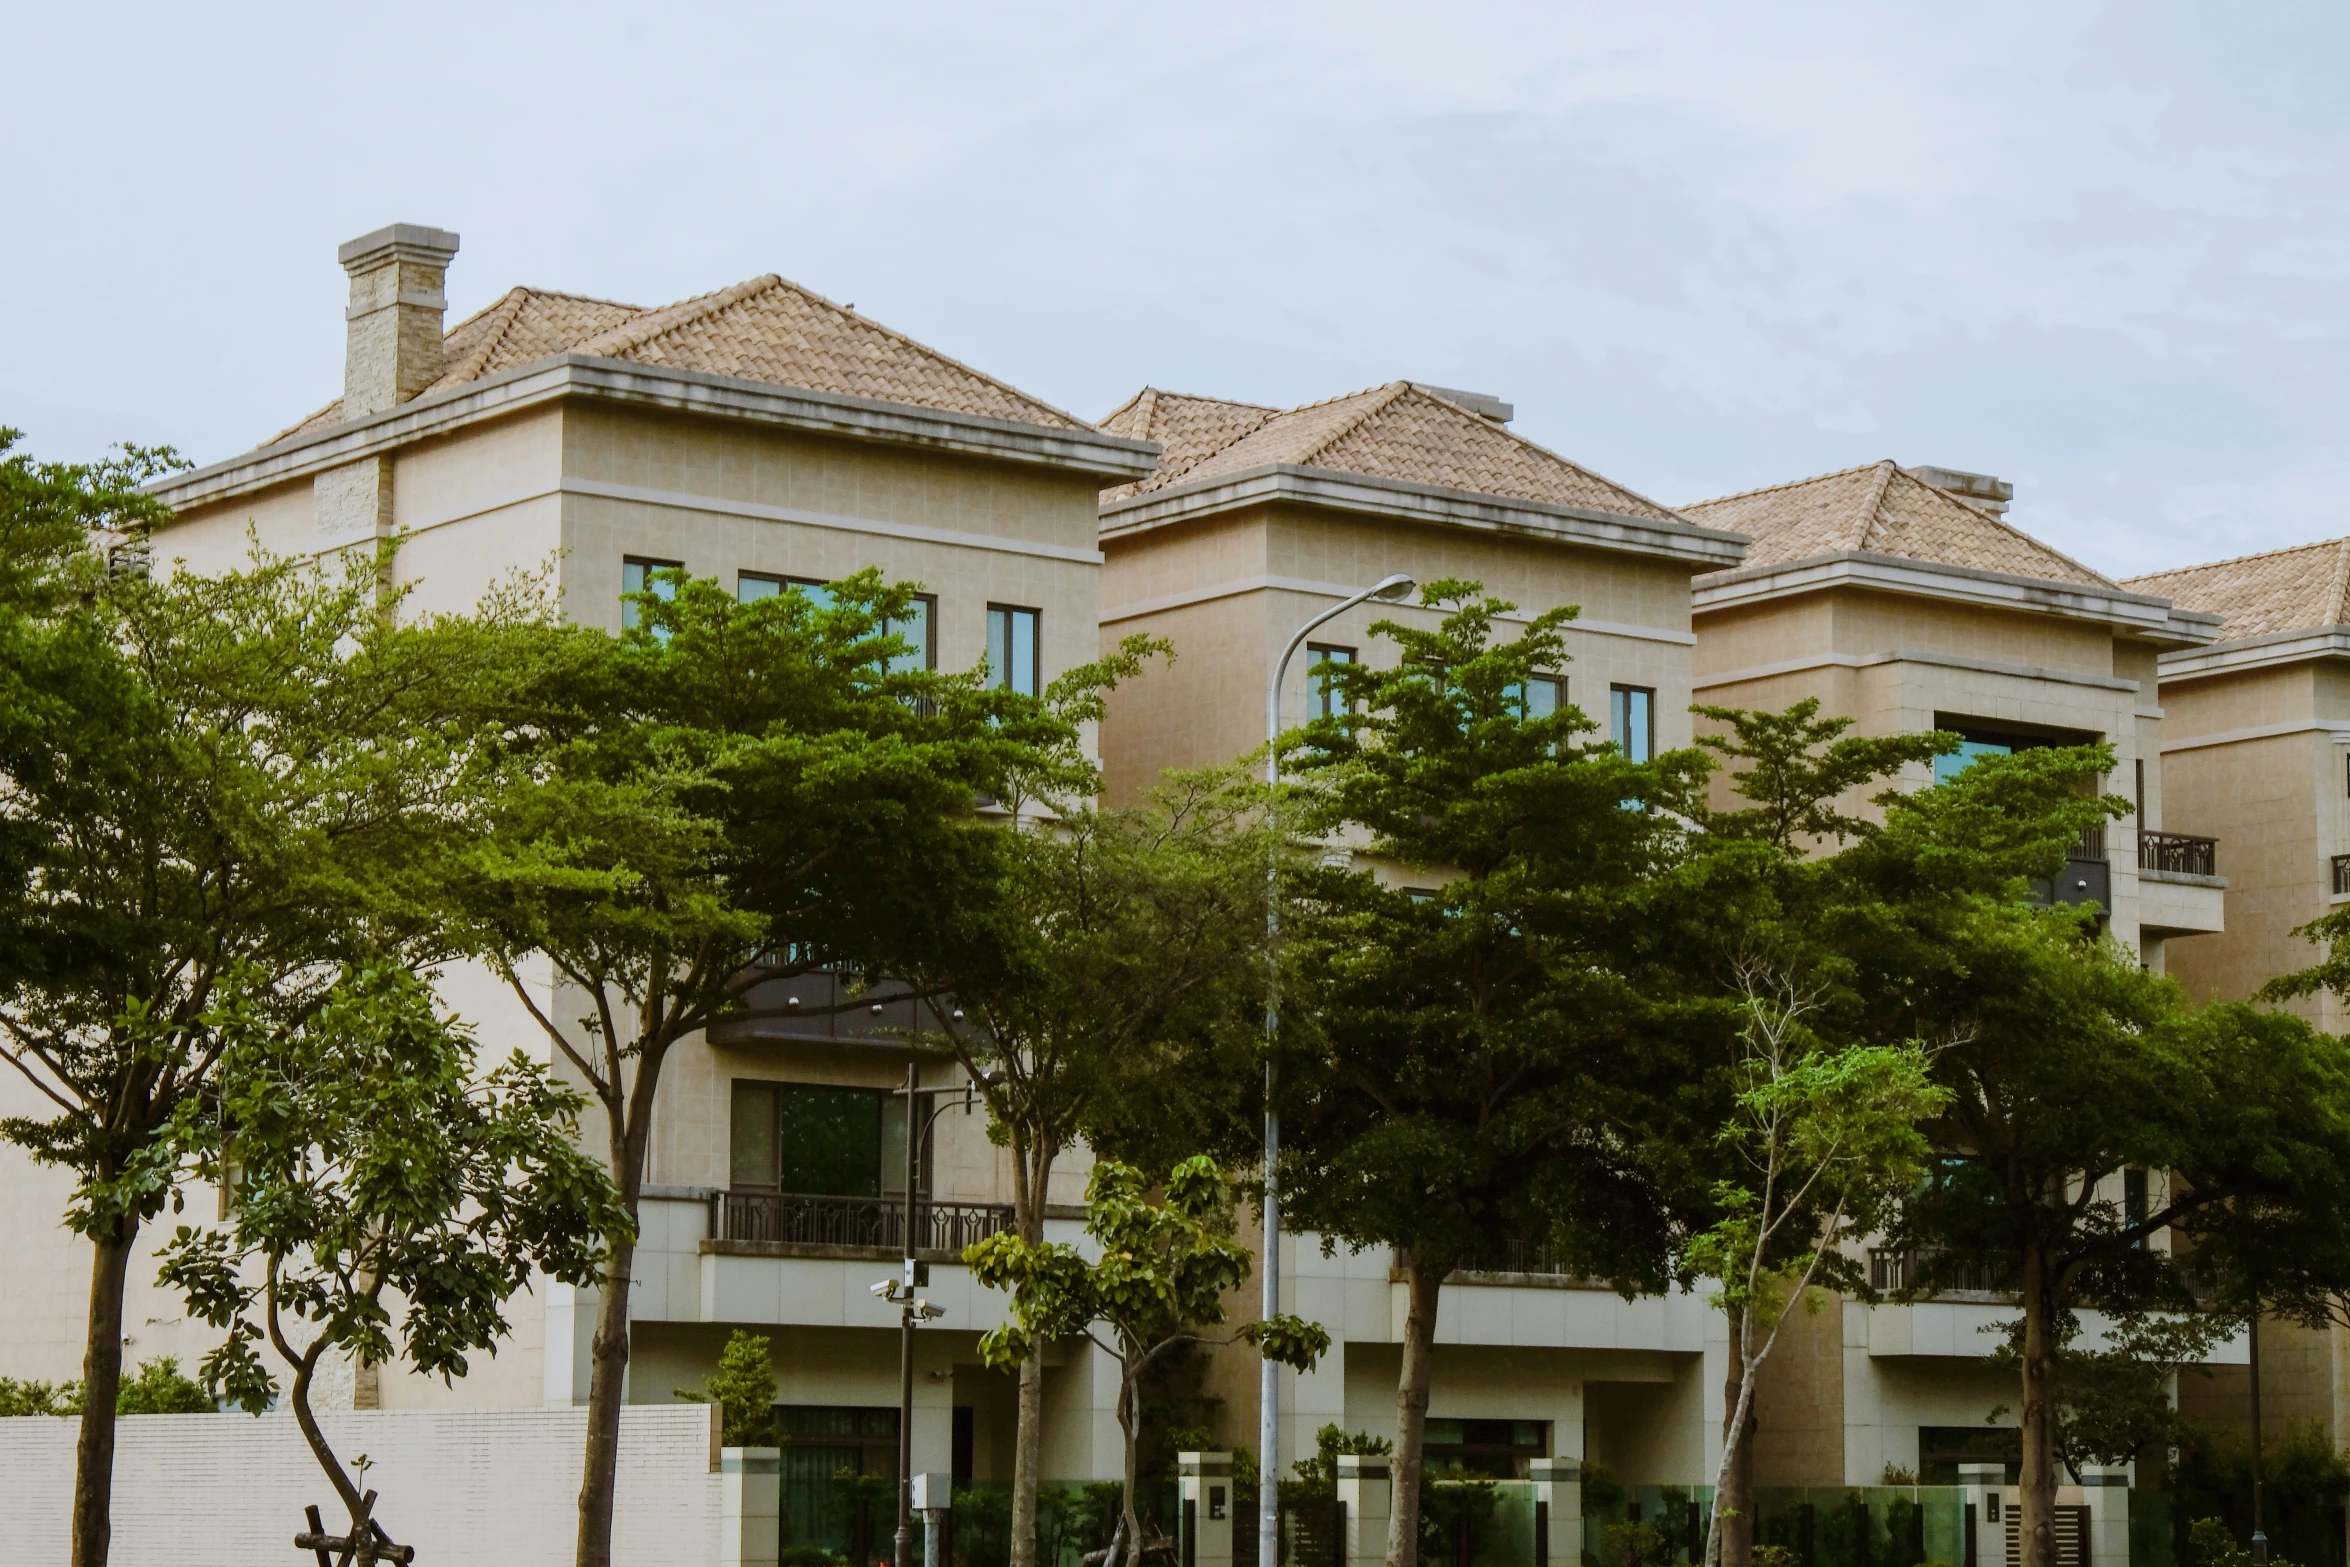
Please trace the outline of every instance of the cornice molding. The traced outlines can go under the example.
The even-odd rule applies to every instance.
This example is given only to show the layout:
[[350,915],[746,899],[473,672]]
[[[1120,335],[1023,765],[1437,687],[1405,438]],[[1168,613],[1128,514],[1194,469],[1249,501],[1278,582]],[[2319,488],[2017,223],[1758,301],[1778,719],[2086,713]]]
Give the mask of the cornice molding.
[[1418,484],[1351,472],[1275,463],[1107,503],[1102,509],[1102,536],[1106,547],[1173,522],[1275,501],[1669,560],[1700,570],[1718,571],[1742,560],[1749,536],[1685,522],[1634,518],[1597,509],[1557,505],[1473,491]]
[[2296,629],[2165,654],[2159,659],[2158,668],[2163,682],[2245,672],[2313,659],[2350,656],[2350,625],[2336,625]]
[[[2036,666],[2025,666],[1963,657],[1926,650],[1897,648],[1864,654],[1827,654],[1695,676],[1692,689],[1702,691],[1724,685],[1823,668],[1863,669],[1901,663],[2008,677],[2039,683],[2066,684],[2113,692],[2138,693],[2142,683],[2122,678]],[[2133,716],[2149,716],[2144,711],[2133,708]]]
[[1979,607],[2048,614],[2103,624],[2143,640],[2192,646],[2210,643],[2217,635],[2219,616],[2178,609],[2167,599],[1861,551],[1848,551],[1700,577],[1693,585],[1694,609],[1699,614],[1836,588],[1854,588],[1932,598]]
[[[1257,591],[1284,591],[1342,600],[1360,590],[1357,586],[1316,580],[1259,574],[1159,597],[1104,608],[1099,623],[1107,625]],[[1614,636],[1667,643],[1687,647],[1697,643],[1694,634],[1682,630],[1579,618],[1566,621],[1559,629],[1564,636],[1585,635]],[[1495,620],[1525,624],[1536,617],[1520,609],[1498,613]],[[1381,604],[1371,606],[1384,613],[1424,609],[1418,604]]]
[[558,399],[577,396],[629,406],[737,420],[777,428],[1060,469],[1112,481],[1140,477],[1152,470],[1160,449],[1156,444],[1089,430],[1063,430],[681,369],[565,352],[364,417],[294,436],[211,465],[157,480],[148,491],[176,509],[228,499]]

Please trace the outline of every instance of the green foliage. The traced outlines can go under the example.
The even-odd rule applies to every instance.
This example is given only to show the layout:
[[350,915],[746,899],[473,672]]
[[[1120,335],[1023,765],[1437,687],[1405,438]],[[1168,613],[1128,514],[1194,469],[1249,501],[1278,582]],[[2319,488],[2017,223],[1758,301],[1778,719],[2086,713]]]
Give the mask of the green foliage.
[[117,1411],[120,1415],[214,1413],[220,1408],[217,1400],[195,1381],[181,1373],[177,1359],[169,1356],[141,1363],[136,1376],[125,1380],[118,1390]]
[[[196,1413],[216,1413],[219,1404],[200,1385],[184,1376],[175,1357],[167,1356],[141,1363],[136,1376],[125,1380],[119,1385],[116,1406],[117,1415]],[[82,1384],[77,1379],[61,1383],[0,1377],[0,1416],[72,1416],[82,1414],[84,1404]]]
[[193,1314],[228,1335],[201,1363],[205,1386],[257,1415],[270,1406],[279,1384],[258,1350],[264,1340],[293,1371],[291,1405],[320,1463],[359,1525],[366,1515],[356,1488],[318,1430],[308,1400],[321,1357],[339,1350],[367,1367],[400,1360],[446,1380],[467,1374],[471,1352],[492,1351],[507,1329],[504,1303],[541,1273],[581,1286],[600,1278],[603,1236],[627,1226],[605,1171],[573,1141],[580,1099],[519,1053],[481,1075],[472,1039],[454,1019],[438,1013],[424,981],[401,968],[348,968],[301,1019],[281,1021],[271,990],[241,970],[207,1015],[220,1049],[215,1102],[182,1104],[172,1123],[167,1155],[216,1182],[227,1165],[238,1170],[238,1200],[223,1228],[180,1227],[163,1251],[162,1281],[182,1291]]
[[1940,730],[1920,735],[1848,736],[1852,718],[1820,718],[1818,698],[1804,698],[1780,713],[1696,704],[1691,711],[1727,730],[1698,736],[1698,745],[1726,759],[1730,786],[1746,804],[1729,811],[1704,810],[1700,818],[1709,837],[1765,844],[1789,856],[1873,835],[1877,825],[1842,808],[1845,800],[1895,774],[1903,766],[1956,751],[1960,737]]
[[719,1404],[722,1408],[722,1444],[729,1447],[778,1446],[774,1415],[777,1380],[772,1354],[772,1340],[766,1335],[738,1329],[731,1334],[703,1390],[677,1390],[673,1396],[687,1401]]
[[64,600],[92,591],[104,575],[106,562],[97,550],[108,542],[139,534],[171,513],[141,489],[146,480],[190,465],[169,447],[120,446],[109,456],[89,465],[39,461],[16,449],[23,432],[0,425],[0,606],[38,614],[57,609]]
[[[1110,1549],[1109,1567],[1140,1558],[1143,1547],[1136,1508],[1141,1379],[1158,1357],[1226,1319],[1221,1297],[1247,1280],[1249,1253],[1230,1237],[1232,1192],[1213,1160],[1200,1154],[1175,1165],[1154,1202],[1142,1171],[1106,1158],[1096,1163],[1087,1189],[1087,1230],[1101,1251],[1090,1264],[1076,1248],[1056,1243],[1032,1243],[1014,1232],[1000,1232],[965,1249],[963,1256],[978,1284],[1011,1292],[1008,1320],[981,1337],[981,1360],[995,1370],[1012,1370],[1030,1359],[1033,1346],[1083,1334],[1116,1359],[1122,1369],[1117,1411],[1124,1439],[1125,1504]],[[1255,1344],[1261,1355],[1307,1370],[1330,1345],[1325,1329],[1286,1316],[1244,1326],[1236,1337]],[[1110,1332],[1106,1342],[1092,1334],[1097,1324]]]
[[1317,1430],[1315,1454],[1292,1464],[1297,1483],[1307,1488],[1307,1494],[1327,1497],[1335,1494],[1339,1455],[1381,1455],[1393,1453],[1393,1445],[1389,1440],[1360,1431],[1349,1433],[1335,1423],[1326,1423]]
[[81,1384],[76,1380],[58,1384],[36,1379],[24,1380],[0,1376],[0,1417],[80,1415],[83,1407]]

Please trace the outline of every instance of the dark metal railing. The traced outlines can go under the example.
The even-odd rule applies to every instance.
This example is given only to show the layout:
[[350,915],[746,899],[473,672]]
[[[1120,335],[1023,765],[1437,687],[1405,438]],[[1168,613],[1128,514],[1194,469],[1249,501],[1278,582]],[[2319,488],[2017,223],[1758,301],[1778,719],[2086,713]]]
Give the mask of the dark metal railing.
[[[902,1200],[729,1190],[713,1195],[711,1233],[716,1239],[855,1247],[902,1253],[905,1245],[905,1208]],[[1013,1227],[1013,1210],[1009,1205],[960,1202],[918,1201],[914,1211],[916,1251],[958,1253],[966,1246]]]
[[2331,865],[2332,875],[2332,891],[2334,895],[2350,895],[2350,855],[2337,855],[2332,857]]
[[2067,849],[2067,859],[2101,862],[2107,859],[2105,827],[2100,823],[2083,829],[2077,841]]
[[2006,1268],[1978,1260],[1960,1258],[1940,1249],[1900,1249],[1872,1248],[1868,1259],[1871,1288],[1888,1294],[1960,1292],[1980,1294],[2011,1294],[2016,1287]]
[[[2141,830],[2138,834],[2138,865],[2141,870],[2165,873],[2216,876],[2216,840],[2212,838]],[[2341,890],[2341,860],[2336,861],[2337,891]]]

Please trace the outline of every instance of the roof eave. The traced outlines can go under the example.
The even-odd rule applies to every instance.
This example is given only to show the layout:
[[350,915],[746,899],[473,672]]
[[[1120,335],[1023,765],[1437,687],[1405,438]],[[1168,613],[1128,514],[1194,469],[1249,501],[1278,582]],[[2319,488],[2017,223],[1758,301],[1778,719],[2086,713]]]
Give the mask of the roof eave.
[[1670,560],[1698,571],[1719,571],[1741,560],[1750,537],[1681,521],[1638,518],[1594,508],[1574,507],[1337,470],[1274,462],[1108,502],[1101,507],[1104,545],[1182,520],[1277,501],[1443,526],[1449,526]]
[[2215,618],[2175,609],[2169,600],[2122,591],[1862,551],[1843,551],[1704,576],[1693,584],[1694,611],[1702,613],[1839,588],[1871,589],[1990,608],[2050,614],[2103,624],[2136,640],[2167,646],[2192,646],[2210,642],[2218,631]]
[[2290,629],[2166,653],[2159,661],[2159,678],[2165,682],[2240,673],[2327,658],[2350,658],[2350,625],[2339,624]]
[[548,401],[575,396],[635,406],[730,419],[851,439],[884,442],[1058,469],[1115,483],[1152,472],[1161,450],[1157,443],[1114,436],[1090,428],[1064,429],[567,351],[368,416],[290,437],[217,463],[157,480],[148,491],[177,509],[227,499]]

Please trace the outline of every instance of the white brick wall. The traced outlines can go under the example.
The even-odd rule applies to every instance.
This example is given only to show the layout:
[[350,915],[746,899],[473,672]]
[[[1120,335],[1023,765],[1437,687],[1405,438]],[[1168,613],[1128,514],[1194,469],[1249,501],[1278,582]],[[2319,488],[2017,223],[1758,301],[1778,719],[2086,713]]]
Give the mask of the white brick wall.
[[[366,1483],[380,1493],[379,1516],[396,1541],[416,1546],[420,1567],[492,1562],[502,1567],[566,1567],[573,1561],[585,1423],[584,1409],[500,1412],[339,1412],[320,1416],[327,1438],[346,1463],[363,1452],[373,1460]],[[347,1521],[289,1413],[252,1418],[239,1414],[128,1417],[119,1424],[112,1561],[118,1567],[296,1567],[309,1558],[291,1546],[306,1504],[317,1503],[333,1533]],[[628,1567],[701,1567],[719,1560],[720,1476],[710,1468],[710,1422],[704,1406],[624,1409],[615,1532],[615,1561]],[[0,1562],[30,1567],[67,1561],[76,1420],[22,1417],[0,1419]]]

